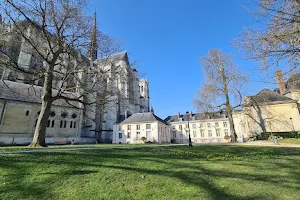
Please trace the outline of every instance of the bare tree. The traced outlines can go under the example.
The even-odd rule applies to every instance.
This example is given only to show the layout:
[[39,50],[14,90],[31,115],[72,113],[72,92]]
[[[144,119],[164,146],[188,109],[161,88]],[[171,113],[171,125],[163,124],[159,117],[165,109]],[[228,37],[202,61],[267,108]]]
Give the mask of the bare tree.
[[237,39],[235,43],[245,54],[247,58],[254,59],[261,62],[261,68],[270,70],[273,67],[278,67],[279,64],[285,67],[284,71],[287,72],[299,70],[300,40],[300,0],[252,0],[251,8],[250,10],[255,10],[253,13],[255,21],[255,24],[251,27],[246,28],[241,36]]
[[[0,63],[5,68],[14,72],[27,82],[33,84],[37,81],[43,87],[41,101],[41,110],[37,122],[31,147],[46,146],[45,137],[47,122],[51,109],[52,103],[58,100],[62,100],[73,106],[83,107],[81,106],[95,103],[88,100],[87,96],[94,93],[97,83],[103,72],[98,68],[94,66],[92,61],[97,57],[97,54],[108,56],[115,52],[116,48],[112,39],[102,34],[97,36],[95,22],[86,14],[86,10],[88,3],[86,0],[35,0],[31,1],[21,0],[12,1],[8,0],[1,1],[0,10],[4,14],[3,18],[6,18],[13,23],[7,30],[1,31],[1,37],[4,38],[0,52],[8,57],[8,61]],[[21,56],[15,54],[21,51],[26,53],[23,57],[31,61],[28,63],[20,61]],[[93,33],[93,37],[98,39],[91,41],[95,44],[90,44],[90,34]],[[91,60],[81,54],[88,53]]]
[[205,112],[212,111],[216,112],[225,109],[229,120],[232,142],[236,142],[236,134],[235,132],[232,114],[233,110],[238,107],[241,106],[242,100],[241,90],[247,79],[236,67],[232,60],[232,56],[224,53],[218,49],[213,49],[209,51],[208,56],[202,56],[200,61],[205,74],[205,78],[204,83],[198,92],[198,97],[194,101],[194,102],[198,109]]

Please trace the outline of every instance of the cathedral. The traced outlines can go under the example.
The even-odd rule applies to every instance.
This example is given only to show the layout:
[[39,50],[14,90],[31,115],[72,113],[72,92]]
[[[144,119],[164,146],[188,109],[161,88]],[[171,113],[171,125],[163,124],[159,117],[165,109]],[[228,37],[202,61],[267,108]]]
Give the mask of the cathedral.
[[[97,29],[96,24],[96,14],[90,42],[86,55],[80,54],[80,58],[85,61],[87,67],[102,72],[102,78],[93,83],[96,89],[91,92],[87,92],[84,101],[95,103],[84,106],[79,103],[70,104],[69,102],[61,100],[53,101],[47,126],[46,135],[46,143],[60,144],[74,142],[82,143],[87,142],[96,142],[111,143],[113,136],[113,128],[131,115],[137,113],[149,112],[150,108],[149,83],[147,79],[140,80],[136,69],[132,68],[126,51],[113,54],[108,57],[98,57],[96,34]],[[43,79],[37,78],[33,81],[28,79],[25,74],[0,64],[0,144],[23,144],[30,143],[32,139],[40,110],[41,100],[43,93]],[[0,47],[2,50],[0,53],[0,59],[5,60],[5,56],[2,52],[8,49],[11,51],[16,59],[18,66],[22,66],[26,69],[35,69],[40,66],[46,66],[24,38],[14,32],[14,24],[5,23],[0,16]],[[84,93],[85,88],[79,88],[75,78],[71,83],[67,82],[66,85],[75,87],[68,87],[73,89],[65,93],[69,96],[80,96],[79,91]],[[56,92],[65,84],[61,79],[53,80],[53,91]],[[81,81],[88,84],[92,84],[93,77],[84,76]],[[31,34],[36,33],[28,28],[25,30]],[[104,60],[109,60],[109,62],[104,62]],[[38,37],[38,33],[34,37]]]

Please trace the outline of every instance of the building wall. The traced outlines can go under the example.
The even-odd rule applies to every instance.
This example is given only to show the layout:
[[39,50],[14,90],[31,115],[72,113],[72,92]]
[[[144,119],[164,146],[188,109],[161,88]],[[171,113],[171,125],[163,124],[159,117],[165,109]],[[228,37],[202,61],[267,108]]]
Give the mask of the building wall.
[[[0,124],[0,143],[7,143],[11,144],[14,139],[14,143],[27,143],[31,141],[34,133],[35,127],[36,122],[38,117],[38,113],[40,109],[40,104],[21,102],[0,100],[0,111],[2,118]],[[80,118],[81,113],[78,109],[55,106],[53,106],[51,110],[55,112],[55,116],[49,118],[49,125],[46,131],[46,142],[50,143],[62,141],[70,141],[79,138],[80,134],[79,133],[81,123]],[[64,118],[60,114],[64,112],[68,113],[68,116]],[[4,110],[3,108],[3,104],[6,104]],[[76,119],[75,116],[76,113]]]
[[279,103],[275,104],[269,104],[261,105],[259,113],[254,107],[247,108],[243,108],[245,116],[244,122],[249,125],[247,125],[248,129],[246,130],[248,135],[258,134],[263,132],[263,125],[267,132],[283,132],[296,131],[300,131],[300,118],[298,105],[295,103]]
[[[114,130],[113,144],[114,143],[144,143],[141,139],[142,137],[146,137],[146,141],[148,141],[160,143],[170,143],[171,141],[170,130],[169,126],[160,122],[140,122],[142,123],[137,123],[125,124],[115,125]],[[152,127],[149,129],[147,129],[147,125],[149,125]],[[141,129],[137,129],[137,126],[141,127],[139,128]]]
[[189,130],[190,130],[190,135],[193,143],[203,143],[222,142],[226,142],[228,141],[224,139],[225,134],[230,136],[230,129],[229,122],[227,118],[223,118],[225,119],[216,119],[198,120],[190,121],[189,124],[190,129],[189,129],[188,128],[188,123],[187,121],[177,122],[171,122],[172,129],[171,130],[171,137],[174,143],[188,143],[188,138]]

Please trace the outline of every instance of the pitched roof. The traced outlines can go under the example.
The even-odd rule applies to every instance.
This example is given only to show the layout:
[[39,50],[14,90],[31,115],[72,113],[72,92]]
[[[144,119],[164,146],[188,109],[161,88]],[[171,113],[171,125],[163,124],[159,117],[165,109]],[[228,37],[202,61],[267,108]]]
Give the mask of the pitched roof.
[[121,52],[107,56],[97,59],[96,62],[97,63],[102,64],[100,63],[115,62],[122,61],[122,60],[126,62],[128,63],[126,64],[129,64],[129,60],[128,55],[126,51],[122,51],[124,52]]
[[[227,115],[226,112],[208,112],[206,113],[198,113],[192,114],[192,118],[191,119],[189,115],[189,119],[190,121],[194,120],[198,120],[215,119],[227,119]],[[180,115],[180,119],[182,120],[179,120],[178,115],[176,115],[168,116],[165,120],[167,123],[183,121],[188,121],[188,117],[185,113],[185,115]]]
[[132,115],[126,119],[122,122],[120,123],[123,124],[133,123],[140,122],[156,122],[158,121],[163,123],[167,125],[167,123],[163,120],[157,116],[153,113],[152,112],[149,112],[145,113],[137,113]]
[[[43,89],[41,86],[37,86],[28,84],[21,83],[9,81],[8,80],[2,81],[0,81],[0,99],[10,100],[15,101],[19,101],[33,103],[41,103],[41,100]],[[53,102],[53,105],[55,105],[67,107],[73,107],[65,101],[61,99]],[[76,97],[75,93],[68,92],[67,94],[66,92],[66,96],[71,97]],[[73,101],[72,105],[79,107],[79,103],[74,103]],[[54,95],[55,94],[55,90],[53,90]]]
[[264,89],[258,93],[254,96],[249,96],[250,99],[253,100],[258,103],[267,103],[274,102],[291,101],[295,101],[290,98],[273,91],[272,91],[268,89]]
[[287,92],[289,91],[300,90],[300,73],[295,74],[291,75],[291,76],[286,83],[287,88]]

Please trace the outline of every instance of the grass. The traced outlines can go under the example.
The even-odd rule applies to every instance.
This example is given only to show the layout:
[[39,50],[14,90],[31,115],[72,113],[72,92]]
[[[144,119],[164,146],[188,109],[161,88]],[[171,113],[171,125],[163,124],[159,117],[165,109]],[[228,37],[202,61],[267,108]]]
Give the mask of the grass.
[[300,199],[300,148],[261,147],[218,145],[214,146],[202,145],[191,148],[184,146],[163,147],[157,146],[141,148],[119,149],[105,149],[73,151],[12,154],[0,154],[0,199],[123,199],[244,199]]
[[295,144],[300,144],[300,139],[292,138],[289,138],[285,139],[280,139],[279,141],[280,143]]
[[[68,148],[72,149],[73,148],[99,148],[99,149],[103,148],[107,148],[107,147],[111,148],[124,147],[128,147],[129,145],[127,144],[81,144],[79,145],[50,145],[46,148],[31,148],[27,146],[0,146],[0,152],[4,152],[19,151],[35,150],[42,149],[55,149]],[[160,144],[131,144],[130,143],[130,147],[145,146],[157,146]]]

